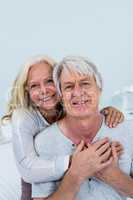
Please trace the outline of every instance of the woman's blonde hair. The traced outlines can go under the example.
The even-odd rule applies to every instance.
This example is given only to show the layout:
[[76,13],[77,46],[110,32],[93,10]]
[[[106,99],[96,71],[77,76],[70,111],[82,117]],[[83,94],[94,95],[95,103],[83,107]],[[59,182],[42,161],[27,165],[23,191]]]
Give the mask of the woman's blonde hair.
[[7,105],[7,111],[6,115],[2,118],[2,122],[6,120],[10,120],[12,116],[13,111],[18,108],[24,108],[32,110],[35,108],[30,100],[28,91],[26,89],[26,85],[28,77],[28,75],[29,71],[32,66],[41,62],[44,62],[51,66],[53,68],[56,63],[54,60],[46,56],[34,56],[36,57],[32,57],[29,61],[25,63],[24,67],[21,69],[16,78],[14,82],[11,90],[11,94],[10,99]]

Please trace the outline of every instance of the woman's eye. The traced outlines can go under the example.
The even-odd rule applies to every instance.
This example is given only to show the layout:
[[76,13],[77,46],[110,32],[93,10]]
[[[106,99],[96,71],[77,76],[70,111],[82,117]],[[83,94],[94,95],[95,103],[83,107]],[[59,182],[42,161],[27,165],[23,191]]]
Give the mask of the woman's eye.
[[49,79],[47,82],[49,83],[53,83],[53,79]]
[[34,84],[30,86],[30,89],[33,89],[38,87],[40,85]]

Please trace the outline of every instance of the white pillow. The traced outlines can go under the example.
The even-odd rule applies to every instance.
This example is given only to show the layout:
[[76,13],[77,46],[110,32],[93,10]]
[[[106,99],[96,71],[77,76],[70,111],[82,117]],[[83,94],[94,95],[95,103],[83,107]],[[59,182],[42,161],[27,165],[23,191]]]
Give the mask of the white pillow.
[[9,123],[5,124],[1,124],[0,129],[0,144],[7,143],[11,141],[12,135],[12,131],[11,124]]

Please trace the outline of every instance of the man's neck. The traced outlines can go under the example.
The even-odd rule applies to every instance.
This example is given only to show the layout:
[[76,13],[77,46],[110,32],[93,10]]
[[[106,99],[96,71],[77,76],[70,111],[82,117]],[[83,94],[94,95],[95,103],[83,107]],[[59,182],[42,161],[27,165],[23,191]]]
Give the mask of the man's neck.
[[85,143],[91,143],[93,139],[96,135],[100,128],[102,124],[102,118],[103,118],[101,114],[99,113],[97,113],[92,116],[91,116],[86,119],[80,119],[74,118],[70,116],[67,116],[63,118],[63,119],[59,121],[59,126],[62,131],[64,135],[74,142],[76,144],[80,143],[81,140],[84,140]]

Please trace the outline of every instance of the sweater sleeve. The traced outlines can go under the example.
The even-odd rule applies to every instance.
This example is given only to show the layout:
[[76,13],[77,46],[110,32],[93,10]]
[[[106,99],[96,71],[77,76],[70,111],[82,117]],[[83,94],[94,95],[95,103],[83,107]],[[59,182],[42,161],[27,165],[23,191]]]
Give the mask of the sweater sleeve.
[[63,156],[65,157],[60,156],[55,159],[51,160],[40,159],[35,151],[34,144],[34,137],[38,132],[38,126],[36,118],[29,111],[20,109],[15,111],[14,112],[12,116],[12,127],[13,137],[12,136],[13,143],[13,147],[16,161],[17,167],[23,179],[27,182],[31,183],[36,182],[34,183],[41,182],[45,182],[57,180],[61,178],[64,174],[68,168],[69,162],[69,155]]

